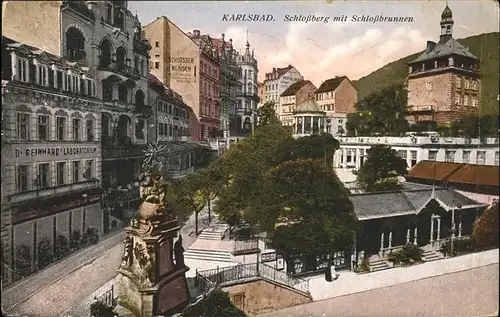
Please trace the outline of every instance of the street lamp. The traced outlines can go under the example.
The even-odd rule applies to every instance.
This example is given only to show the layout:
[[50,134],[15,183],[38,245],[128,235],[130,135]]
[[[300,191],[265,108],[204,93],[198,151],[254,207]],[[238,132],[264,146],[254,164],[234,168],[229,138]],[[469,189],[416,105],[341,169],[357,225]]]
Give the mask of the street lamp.
[[453,207],[452,212],[452,234],[450,244],[450,252],[453,256],[454,247],[454,243],[456,227],[455,222],[455,211],[458,210],[456,209],[461,210],[462,207],[459,203],[458,205]]

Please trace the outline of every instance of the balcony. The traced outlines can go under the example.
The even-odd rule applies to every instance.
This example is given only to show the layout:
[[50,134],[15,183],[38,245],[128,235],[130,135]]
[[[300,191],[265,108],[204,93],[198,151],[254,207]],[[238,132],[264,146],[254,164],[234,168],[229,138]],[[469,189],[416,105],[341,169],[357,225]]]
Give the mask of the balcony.
[[408,106],[407,111],[409,113],[413,113],[411,114],[418,113],[429,113],[433,112],[433,106],[431,105],[425,105],[423,106]]
[[99,59],[99,69],[111,71],[115,73],[121,74],[125,76],[135,78],[133,79],[138,79],[141,75],[140,71],[137,69],[133,67],[127,65],[122,61],[116,61],[108,57],[102,57],[102,55]]
[[153,113],[152,107],[144,105],[135,105],[134,110],[135,113],[142,117],[150,117],[154,114]]
[[87,4],[83,1],[68,0],[66,1],[62,1],[62,7],[64,8],[68,8],[72,10],[90,20],[95,21],[95,17],[93,12],[88,8]]
[[83,50],[67,49],[64,56],[68,61],[77,62],[87,61],[86,60],[86,52]]

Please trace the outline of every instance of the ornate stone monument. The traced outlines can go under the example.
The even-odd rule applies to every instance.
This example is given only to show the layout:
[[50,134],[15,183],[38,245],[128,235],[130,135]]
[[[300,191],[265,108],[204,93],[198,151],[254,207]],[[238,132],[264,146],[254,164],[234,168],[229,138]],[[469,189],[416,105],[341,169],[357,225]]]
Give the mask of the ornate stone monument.
[[[119,268],[118,303],[136,316],[143,317],[172,314],[183,309],[190,299],[185,273],[190,269],[184,265],[183,255],[182,236],[178,239],[174,247],[173,241],[180,229],[177,222],[174,202],[169,202],[166,197],[167,183],[160,174],[148,171],[144,176],[141,185],[141,194],[143,201],[135,218],[131,220],[130,226],[125,229],[127,235],[124,241],[125,248],[121,264]],[[174,248],[175,252],[175,265],[174,262]]]

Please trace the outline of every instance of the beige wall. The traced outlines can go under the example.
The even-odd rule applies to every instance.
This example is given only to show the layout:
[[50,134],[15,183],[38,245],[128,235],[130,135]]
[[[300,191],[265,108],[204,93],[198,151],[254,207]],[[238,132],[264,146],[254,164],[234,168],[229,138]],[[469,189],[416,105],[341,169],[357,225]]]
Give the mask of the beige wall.
[[252,315],[268,312],[311,302],[312,300],[308,297],[288,289],[263,280],[227,287],[222,290],[227,292],[232,301],[236,304],[234,301],[234,295],[240,294],[244,294],[244,307],[242,307],[245,313]]
[[341,84],[335,91],[335,112],[338,113],[348,114],[349,113],[356,112],[355,106],[358,100],[358,92],[349,80],[345,79]]
[[[432,76],[415,78],[410,78],[408,81],[408,107],[417,106],[433,106],[435,111],[444,111],[449,110],[452,103],[452,91],[453,75],[450,73],[446,74],[440,74]],[[427,91],[426,82],[430,82],[431,89]]]
[[300,88],[298,92],[296,94],[296,105],[299,105],[307,100],[312,99],[314,99],[314,91],[318,89],[317,88],[314,84],[310,83],[307,83],[307,84]]
[[60,9],[61,1],[4,1],[2,4],[2,35],[22,43],[39,48],[44,51],[61,56],[61,52]]

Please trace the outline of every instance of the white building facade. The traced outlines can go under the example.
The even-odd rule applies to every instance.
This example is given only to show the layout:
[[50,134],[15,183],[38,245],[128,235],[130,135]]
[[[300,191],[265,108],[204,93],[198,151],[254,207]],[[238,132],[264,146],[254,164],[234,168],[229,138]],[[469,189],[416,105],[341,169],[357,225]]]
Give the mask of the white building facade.
[[340,148],[334,155],[334,167],[337,168],[359,169],[367,159],[367,150],[374,145],[387,145],[397,151],[398,156],[406,160],[409,169],[414,166],[419,162],[425,160],[444,162],[467,163],[481,165],[499,165],[499,138],[476,139],[458,138],[451,138],[435,136],[408,136],[406,137],[339,137]]
[[280,104],[280,97],[283,92],[294,83],[304,79],[303,77],[295,67],[289,64],[286,68],[273,68],[273,71],[265,74],[264,89],[264,103],[271,101],[275,103],[276,107],[276,112],[279,108]]

